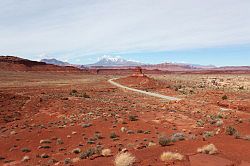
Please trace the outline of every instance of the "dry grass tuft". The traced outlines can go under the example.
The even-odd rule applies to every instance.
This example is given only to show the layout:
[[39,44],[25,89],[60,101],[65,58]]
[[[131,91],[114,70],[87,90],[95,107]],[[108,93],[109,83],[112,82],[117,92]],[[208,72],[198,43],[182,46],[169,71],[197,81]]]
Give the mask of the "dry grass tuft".
[[161,161],[165,161],[176,160],[183,160],[184,156],[178,153],[168,152],[163,152],[160,157]]
[[214,144],[208,144],[210,145],[205,145],[202,147],[197,149],[197,152],[207,154],[212,154],[210,155],[217,153],[218,150],[217,149]]
[[101,151],[101,155],[104,156],[111,156],[111,150],[109,149],[104,149]]
[[131,153],[127,152],[125,153],[118,153],[115,158],[114,164],[116,165],[114,166],[132,166],[136,159],[135,158]]

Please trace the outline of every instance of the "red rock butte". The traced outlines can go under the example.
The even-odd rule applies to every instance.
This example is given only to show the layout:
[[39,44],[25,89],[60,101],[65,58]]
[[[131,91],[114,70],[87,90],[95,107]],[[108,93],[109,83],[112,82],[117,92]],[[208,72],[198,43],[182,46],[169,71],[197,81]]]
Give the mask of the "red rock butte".
[[145,76],[142,71],[142,68],[140,67],[136,67],[133,71],[133,72],[132,76],[143,77]]

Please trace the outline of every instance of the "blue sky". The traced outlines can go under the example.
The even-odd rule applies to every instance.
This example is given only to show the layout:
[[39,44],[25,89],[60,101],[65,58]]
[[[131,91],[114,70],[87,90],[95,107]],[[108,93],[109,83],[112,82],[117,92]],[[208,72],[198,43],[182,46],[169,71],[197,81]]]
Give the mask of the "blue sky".
[[0,0],[0,55],[14,55],[35,60],[39,60],[43,58],[55,58],[77,64],[86,64],[96,62],[98,58],[104,55],[115,56],[120,56],[127,59],[139,61],[146,63],[179,62],[208,65],[211,64],[219,66],[227,65],[250,65],[250,0],[213,0],[206,1],[194,0],[125,0],[76,0],[72,1],[66,0]]

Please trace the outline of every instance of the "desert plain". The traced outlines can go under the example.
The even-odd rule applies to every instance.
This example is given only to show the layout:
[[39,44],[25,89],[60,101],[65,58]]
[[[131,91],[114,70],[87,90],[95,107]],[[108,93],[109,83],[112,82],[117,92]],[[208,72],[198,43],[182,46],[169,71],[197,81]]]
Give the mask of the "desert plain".
[[[123,164],[131,161],[132,165],[145,166],[176,165],[187,166],[234,165],[245,166],[250,165],[250,74],[149,74],[144,76],[118,75],[105,75],[89,74],[78,72],[32,72],[0,71],[0,164],[5,166],[12,165],[46,165],[105,166]],[[179,98],[179,101],[171,101],[138,93],[114,86],[107,81],[113,78],[118,78],[114,81],[125,86],[141,90]],[[121,161],[117,161],[120,154],[127,154]]]

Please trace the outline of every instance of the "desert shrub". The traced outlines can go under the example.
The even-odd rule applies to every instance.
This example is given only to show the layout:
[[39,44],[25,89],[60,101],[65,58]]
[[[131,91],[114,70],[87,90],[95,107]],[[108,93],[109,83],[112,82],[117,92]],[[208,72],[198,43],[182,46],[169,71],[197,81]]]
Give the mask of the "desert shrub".
[[239,90],[243,90],[244,88],[244,86],[241,86],[240,85]]
[[218,113],[216,117],[217,118],[222,119],[223,117],[224,116],[220,113]]
[[138,131],[137,129],[137,133],[143,133],[144,131],[139,129]]
[[63,140],[59,138],[56,140],[56,144],[59,145],[63,144],[65,142],[61,141]]
[[165,161],[176,160],[183,160],[184,156],[178,153],[168,152],[163,152],[160,157],[161,161]]
[[203,127],[205,123],[204,122],[203,120],[199,119],[196,123],[197,127]]
[[95,154],[95,149],[93,148],[89,148],[91,149],[88,149],[84,152],[81,153],[79,157],[81,158],[79,159],[85,159],[90,157]]
[[238,123],[242,123],[244,121],[242,119],[238,119],[236,120]]
[[214,144],[208,144],[210,145],[205,145],[202,147],[197,149],[197,151],[198,153],[211,154],[211,155],[217,153],[218,150],[217,149]]
[[95,141],[98,139],[94,138],[89,138],[87,142],[89,144],[95,144]]
[[225,100],[229,98],[225,95],[223,95],[222,98],[222,100]]
[[101,155],[103,148],[103,146],[98,144],[95,149],[95,154]]
[[236,129],[231,126],[228,126],[226,129],[226,134],[231,135],[236,135],[238,132]]
[[77,97],[90,98],[90,96],[85,92],[83,93],[81,93],[77,95]]
[[212,137],[214,136],[214,132],[212,131],[205,131],[203,134],[203,138],[207,138]]
[[110,134],[110,138],[113,139],[118,137],[118,136],[115,132],[111,132]]
[[171,139],[170,139],[167,137],[163,135],[161,136],[159,136],[158,141],[161,146],[166,146],[170,144],[171,143]]
[[144,130],[144,134],[150,134],[152,132],[150,130],[146,130],[145,132]]
[[130,121],[137,121],[138,119],[139,118],[135,115],[130,115],[129,118]]
[[136,133],[132,130],[129,130],[128,129],[127,134],[133,134]]
[[95,132],[94,137],[96,139],[103,139],[103,137],[101,133],[99,132]]
[[176,133],[172,135],[171,140],[173,142],[185,140],[185,135],[182,133]]
[[67,165],[73,162],[72,161],[70,158],[66,158],[65,160],[64,158],[64,164]]
[[71,90],[70,94],[69,92],[70,96],[79,97],[89,98],[91,97],[87,94],[85,93],[87,92],[81,93],[80,94],[77,90],[73,89],[74,90]]
[[101,151],[101,155],[104,156],[110,156],[111,154],[111,150],[109,149],[104,149]]
[[217,125],[218,127],[222,125],[223,125],[224,122],[222,122],[224,121],[220,119],[220,121],[219,119],[216,123],[216,127]]
[[125,153],[118,153],[115,158],[114,164],[116,165],[114,166],[132,166],[133,164],[136,160],[135,158],[131,153],[127,152]]
[[77,90],[73,89],[72,91],[71,89],[70,95],[73,95],[77,93]]

